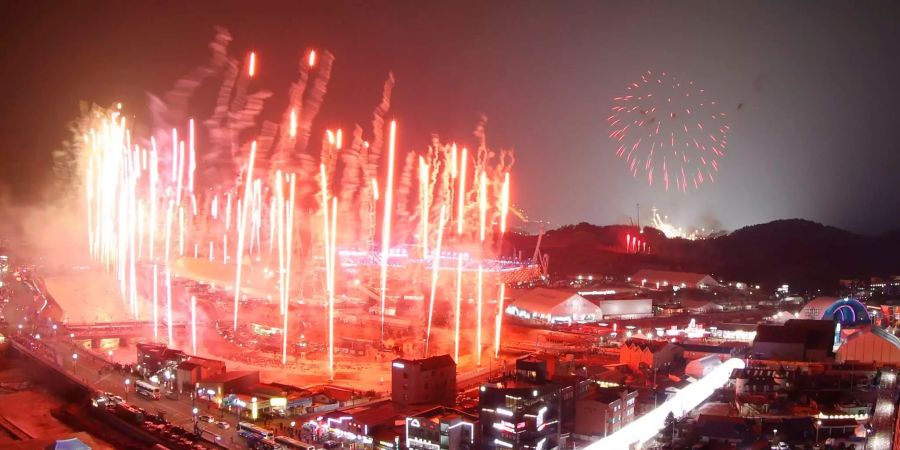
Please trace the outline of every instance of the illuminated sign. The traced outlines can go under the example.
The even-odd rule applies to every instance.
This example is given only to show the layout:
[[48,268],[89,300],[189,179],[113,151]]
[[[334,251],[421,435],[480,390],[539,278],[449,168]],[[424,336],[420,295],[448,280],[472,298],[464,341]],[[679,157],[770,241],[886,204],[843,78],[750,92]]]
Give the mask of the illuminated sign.
[[283,397],[274,397],[270,399],[270,406],[275,407],[279,407],[283,408],[287,406],[287,399]]
[[403,369],[405,366],[403,363],[399,362],[395,362],[391,365],[395,368]]

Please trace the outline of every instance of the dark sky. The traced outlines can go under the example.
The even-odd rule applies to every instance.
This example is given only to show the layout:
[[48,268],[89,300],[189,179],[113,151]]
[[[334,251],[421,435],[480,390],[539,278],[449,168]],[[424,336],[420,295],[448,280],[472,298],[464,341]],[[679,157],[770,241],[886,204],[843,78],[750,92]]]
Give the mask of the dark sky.
[[[801,217],[869,234],[900,227],[900,154],[897,142],[900,137],[900,2],[832,2],[818,1],[693,1],[341,2],[175,2],[5,1],[0,8],[0,100],[0,175],[22,201],[29,201],[48,176],[50,151],[67,136],[67,124],[77,116],[79,100],[108,104],[121,99],[133,112],[146,110],[145,91],[162,93],[181,75],[204,60],[214,24],[228,27],[234,37],[233,52],[258,51],[262,84],[282,96],[295,74],[297,59],[308,48],[328,48],[337,58],[320,125],[351,127],[353,123],[368,124],[388,70],[397,76],[393,111],[400,123],[400,146],[406,150],[423,148],[433,131],[449,140],[468,141],[479,114],[487,114],[489,144],[516,149],[518,159],[513,181],[514,201],[534,217],[561,224],[583,221],[605,224],[624,221],[634,214],[636,203],[657,207],[681,226],[718,221],[727,229],[783,218]],[[605,121],[614,98],[644,70],[667,71],[706,87],[732,119],[728,155],[721,159],[718,183],[686,194],[668,193],[632,178],[623,161],[616,159]]]

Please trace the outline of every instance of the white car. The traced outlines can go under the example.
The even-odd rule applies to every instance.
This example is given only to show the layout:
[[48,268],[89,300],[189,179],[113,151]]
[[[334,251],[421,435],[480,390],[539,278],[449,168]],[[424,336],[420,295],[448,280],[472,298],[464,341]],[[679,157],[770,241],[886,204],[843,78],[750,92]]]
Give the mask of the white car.
[[200,415],[197,419],[201,422],[212,423],[215,421],[213,417],[206,415]]
[[230,428],[230,424],[224,421],[219,421],[215,424],[220,428],[226,430]]

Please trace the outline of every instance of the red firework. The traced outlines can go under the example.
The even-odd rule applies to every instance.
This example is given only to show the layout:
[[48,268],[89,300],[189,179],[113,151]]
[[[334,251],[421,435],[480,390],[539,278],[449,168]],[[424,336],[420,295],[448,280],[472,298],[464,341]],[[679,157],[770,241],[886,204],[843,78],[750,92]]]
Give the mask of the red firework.
[[707,94],[692,81],[682,82],[665,72],[657,74],[647,71],[636,81],[627,86],[625,95],[614,98],[612,113],[607,120],[610,127],[609,137],[616,143],[616,155],[626,161],[633,176],[637,177],[640,169],[646,174],[648,185],[653,185],[654,175],[661,176],[666,192],[672,184],[678,191],[685,192],[691,184],[696,189],[706,182],[714,182],[719,170],[718,159],[725,155],[729,127],[724,113],[716,110],[716,102],[708,98]]

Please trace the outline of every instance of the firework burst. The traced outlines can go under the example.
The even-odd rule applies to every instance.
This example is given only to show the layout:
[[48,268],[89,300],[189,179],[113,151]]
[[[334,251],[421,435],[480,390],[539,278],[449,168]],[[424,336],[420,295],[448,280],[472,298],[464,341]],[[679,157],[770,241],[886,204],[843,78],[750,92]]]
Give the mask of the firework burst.
[[684,193],[690,187],[697,189],[707,182],[713,183],[718,175],[719,161],[726,153],[728,126],[725,113],[717,110],[716,101],[709,98],[706,92],[692,81],[681,81],[666,72],[656,74],[647,70],[641,75],[640,79],[628,85],[625,94],[615,98],[611,113],[607,119],[610,129],[609,137],[615,144],[617,158],[625,160],[631,173],[636,178],[641,171],[646,177],[647,183],[652,186],[659,179],[667,192],[672,187]]

